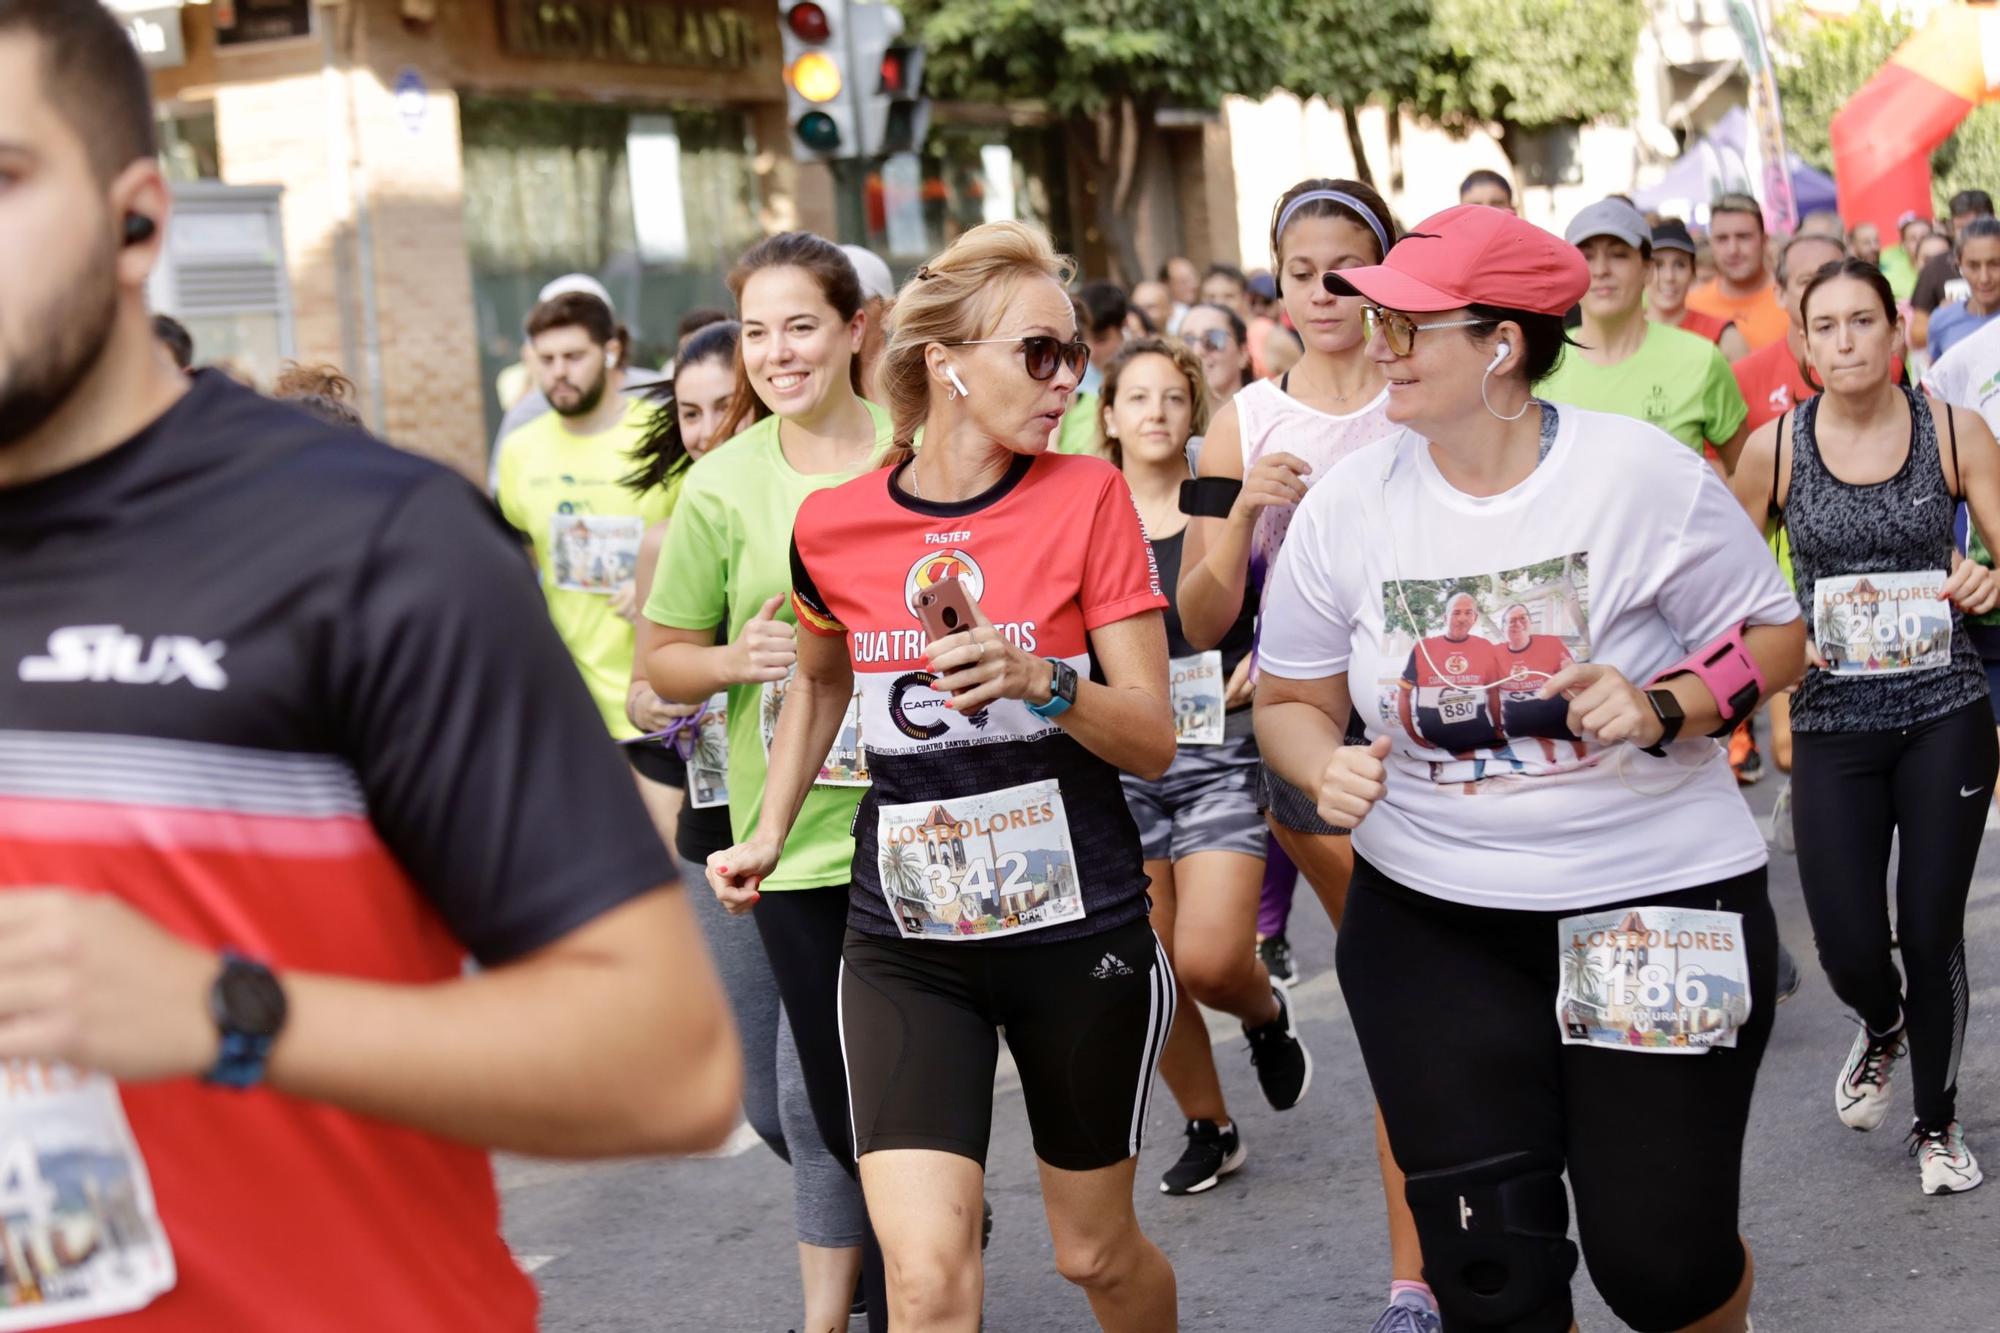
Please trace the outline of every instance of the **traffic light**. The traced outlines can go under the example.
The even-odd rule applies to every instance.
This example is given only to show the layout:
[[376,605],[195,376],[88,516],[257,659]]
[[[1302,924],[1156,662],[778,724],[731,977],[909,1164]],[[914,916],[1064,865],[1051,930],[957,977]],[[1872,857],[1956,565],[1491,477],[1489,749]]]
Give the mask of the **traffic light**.
[[810,161],[854,156],[859,149],[847,63],[849,5],[844,0],[781,0],[784,69],[795,156]]
[[889,3],[857,2],[851,10],[855,49],[855,67],[864,82],[856,91],[860,120],[861,155],[869,158],[921,149],[928,130],[930,104],[921,94],[925,50],[920,46],[903,40],[905,25],[901,12]]

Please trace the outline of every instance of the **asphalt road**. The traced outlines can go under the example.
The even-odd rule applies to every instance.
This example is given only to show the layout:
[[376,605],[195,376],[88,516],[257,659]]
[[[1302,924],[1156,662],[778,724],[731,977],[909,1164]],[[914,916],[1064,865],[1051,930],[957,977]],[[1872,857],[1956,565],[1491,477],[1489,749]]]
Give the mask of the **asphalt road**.
[[[1781,1009],[1761,1076],[1747,1150],[1743,1227],[1757,1260],[1757,1333],[1874,1333],[1885,1328],[2000,1329],[2000,1179],[1968,1195],[1925,1198],[1901,1139],[1910,1114],[1907,1088],[1899,1088],[1891,1123],[1870,1136],[1844,1129],[1834,1116],[1830,1091],[1854,1029],[1817,970],[1793,858],[1773,853],[1772,890],[1784,936],[1806,972],[1802,991]],[[1246,1168],[1206,1195],[1173,1199],[1157,1193],[1157,1175],[1179,1155],[1181,1125],[1165,1091],[1157,1097],[1139,1177],[1141,1222],[1175,1262],[1184,1329],[1364,1333],[1381,1306],[1389,1274],[1366,1083],[1332,964],[1333,932],[1309,893],[1302,893],[1291,932],[1303,966],[1296,1004],[1317,1071],[1306,1101],[1280,1116],[1261,1102],[1242,1041],[1227,1021],[1210,1022],[1225,1086],[1251,1155]],[[544,1329],[580,1333],[667,1330],[770,1333],[796,1328],[800,1316],[787,1169],[745,1132],[734,1154],[706,1160],[563,1165],[509,1159],[500,1163],[508,1239],[544,1293]],[[1094,1328],[1084,1298],[1055,1273],[1019,1093],[1003,1068],[987,1190],[997,1219],[987,1266],[986,1328],[995,1333]],[[1990,1173],[2000,1173],[2000,833],[1991,832],[1967,919],[1974,1005],[1960,1080],[1960,1119]],[[1578,1275],[1579,1325],[1588,1333],[1621,1328]],[[1748,793],[1761,820],[1776,797],[1776,777]]]

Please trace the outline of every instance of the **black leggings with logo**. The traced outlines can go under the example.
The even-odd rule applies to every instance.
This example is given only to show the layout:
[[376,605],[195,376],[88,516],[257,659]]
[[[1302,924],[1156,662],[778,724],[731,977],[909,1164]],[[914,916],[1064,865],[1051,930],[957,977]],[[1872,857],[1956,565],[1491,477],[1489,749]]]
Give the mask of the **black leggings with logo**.
[[[1583,1256],[1595,1286],[1620,1320],[1642,1332],[1681,1329],[1723,1306],[1741,1283],[1746,1264],[1737,1224],[1742,1146],[1754,1085],[1773,1020],[1777,933],[1762,868],[1721,882],[1602,906],[1657,905],[1741,913],[1752,1011],[1734,1046],[1696,1055],[1617,1050],[1563,1044],[1556,1015],[1561,912],[1509,910],[1453,903],[1407,888],[1358,857],[1337,946],[1337,971],[1396,1160],[1407,1174],[1447,1171],[1513,1152],[1549,1152],[1565,1162]],[[1566,1333],[1572,1314],[1558,1304],[1521,1328]],[[1440,1290],[1446,1328],[1486,1326],[1458,1315]]]
[[[1836,995],[1879,1035],[1906,1021],[1916,1118],[1927,1128],[1941,1128],[1954,1118],[1957,1074],[1969,1011],[1970,993],[1964,954],[1964,923],[1968,896],[2000,756],[1992,713],[1983,700],[1907,729],[1864,732],[1794,731],[1793,810],[1801,881],[1822,965]],[[1904,962],[1901,976],[1892,958],[1887,886],[1892,837],[1898,846],[1896,931]]]

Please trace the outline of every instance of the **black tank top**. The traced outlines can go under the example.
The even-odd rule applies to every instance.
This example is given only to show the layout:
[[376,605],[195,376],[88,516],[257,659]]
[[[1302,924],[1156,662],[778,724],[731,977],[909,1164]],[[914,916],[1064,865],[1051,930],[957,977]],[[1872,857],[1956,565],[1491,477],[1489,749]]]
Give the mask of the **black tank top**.
[[[1177,592],[1186,532],[1186,528],[1171,537],[1150,539],[1162,587],[1169,603],[1164,615],[1170,658],[1180,658],[1196,655],[1198,651],[1185,639],[1177,605]],[[1251,651],[1255,642],[1256,590],[1246,586],[1246,594],[1238,616],[1217,647],[1222,655],[1222,665],[1225,681]]]
[[[1816,419],[1823,398],[1815,397],[1798,406],[1792,433],[1791,479],[1782,516],[1789,531],[1798,598],[1811,633],[1820,638],[1814,619],[1815,588],[1821,578],[1950,569],[1956,499],[1949,490],[1942,464],[1936,425],[1924,394],[1904,388],[1911,419],[1909,451],[1901,469],[1885,481],[1861,486],[1844,482],[1827,470],[1816,445]],[[1792,703],[1793,729],[1810,732],[1849,732],[1900,729],[1942,716],[1986,697],[1985,674],[1956,607],[1950,607],[1951,653],[1944,666],[1894,674],[1837,678],[1827,671],[1809,667]]]

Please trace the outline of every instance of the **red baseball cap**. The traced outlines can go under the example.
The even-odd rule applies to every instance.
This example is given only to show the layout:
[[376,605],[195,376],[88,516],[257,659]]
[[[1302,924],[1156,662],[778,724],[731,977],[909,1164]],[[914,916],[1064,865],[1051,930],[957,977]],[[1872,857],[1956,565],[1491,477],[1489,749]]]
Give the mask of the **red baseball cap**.
[[1566,314],[1581,298],[1590,285],[1589,267],[1576,247],[1504,210],[1477,205],[1461,205],[1437,213],[1403,235],[1380,265],[1330,272],[1322,278],[1327,289],[1337,295],[1358,295],[1386,309],[1415,313],[1443,311],[1477,304],[1551,315]]

